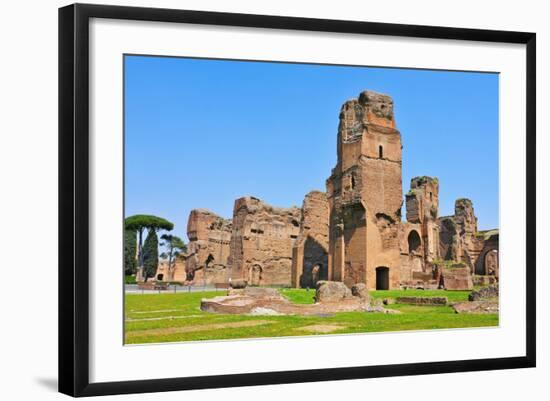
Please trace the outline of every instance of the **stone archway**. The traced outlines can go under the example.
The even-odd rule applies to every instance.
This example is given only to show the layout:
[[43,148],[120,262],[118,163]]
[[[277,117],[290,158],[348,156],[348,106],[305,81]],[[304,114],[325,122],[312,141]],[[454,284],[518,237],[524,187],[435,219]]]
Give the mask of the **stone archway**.
[[498,277],[499,269],[499,255],[497,249],[493,249],[485,253],[484,260],[484,273],[487,275],[492,275]]
[[389,290],[389,268],[384,266],[380,266],[375,269],[376,273],[376,290]]
[[208,275],[208,271],[209,269],[212,265],[215,259],[213,255],[211,254],[210,253],[205,261],[203,272],[203,276],[204,284],[205,286],[211,278]]
[[420,252],[421,242],[420,236],[416,230],[411,230],[408,236],[408,241],[409,255]]
[[300,278],[300,286],[303,288],[315,288],[318,281],[327,280],[328,276],[327,268],[325,263],[320,262],[315,262],[305,266],[303,273]]

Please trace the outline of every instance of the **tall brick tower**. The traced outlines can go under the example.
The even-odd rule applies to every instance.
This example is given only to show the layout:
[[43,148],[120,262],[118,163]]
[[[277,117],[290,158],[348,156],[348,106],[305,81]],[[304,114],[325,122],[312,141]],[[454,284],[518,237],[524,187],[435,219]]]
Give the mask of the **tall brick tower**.
[[350,286],[356,283],[365,283],[369,289],[377,289],[398,288],[400,277],[400,257],[399,234],[402,200],[402,148],[400,132],[395,128],[393,109],[393,100],[389,96],[369,91],[360,93],[359,98],[346,101],[341,109],[337,143],[338,162],[327,181],[327,191],[330,209],[329,252],[329,280],[342,281]]

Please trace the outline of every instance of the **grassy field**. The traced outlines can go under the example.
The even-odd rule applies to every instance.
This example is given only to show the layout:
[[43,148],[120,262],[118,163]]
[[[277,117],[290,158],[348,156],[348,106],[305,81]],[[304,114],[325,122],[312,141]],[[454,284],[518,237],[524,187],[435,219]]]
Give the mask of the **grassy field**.
[[[248,338],[293,336],[392,331],[493,326],[498,326],[498,314],[457,314],[448,306],[429,307],[394,304],[386,307],[399,310],[401,314],[389,314],[358,312],[337,313],[329,316],[260,316],[216,314],[203,312],[199,309],[201,299],[222,295],[223,292],[204,292],[169,294],[126,294],[125,333],[126,344]],[[372,291],[370,296],[380,299],[402,296],[447,296],[450,302],[467,301],[468,291],[421,290],[391,291]],[[293,302],[303,304],[312,303],[315,291],[299,289],[281,289],[281,293]]]

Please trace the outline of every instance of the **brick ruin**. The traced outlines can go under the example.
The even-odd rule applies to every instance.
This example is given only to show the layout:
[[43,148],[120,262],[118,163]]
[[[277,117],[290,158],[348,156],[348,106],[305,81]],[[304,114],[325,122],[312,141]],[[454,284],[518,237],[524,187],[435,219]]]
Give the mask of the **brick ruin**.
[[326,193],[319,191],[312,191],[306,195],[302,205],[299,235],[293,245],[292,256],[291,285],[294,287],[304,287],[314,288],[318,280],[328,280],[329,209],[329,205]]
[[[406,222],[402,223],[400,234],[401,263],[400,280],[402,285],[415,285],[417,281],[429,282],[437,279],[432,276],[431,266],[439,259],[439,253],[440,231],[438,219],[439,201],[439,181],[434,178],[424,176],[411,179],[410,190],[405,196],[406,216]],[[431,284],[439,286],[438,282]]]
[[187,254],[183,258],[184,260],[183,269],[185,276],[184,281],[192,281],[203,284],[221,283],[227,281],[227,274],[226,269],[230,251],[230,244],[232,232],[232,224],[231,220],[227,220],[206,209],[195,209],[190,212],[187,229],[187,234],[189,241]]
[[[392,97],[365,90],[357,98],[345,102],[341,109],[337,140],[337,162],[326,182],[326,192],[312,191],[305,196],[302,207],[281,208],[271,206],[255,197],[242,197],[235,201],[232,219],[228,220],[201,208],[190,212],[188,224],[189,252],[179,259],[172,276],[174,280],[189,281],[199,284],[226,283],[234,279],[244,279],[251,285],[314,287],[318,280],[341,281],[349,287],[362,282],[368,289],[429,288],[470,289],[473,282],[484,284],[497,282],[499,273],[498,230],[478,232],[472,201],[465,199],[456,200],[454,215],[439,217],[439,183],[437,179],[425,176],[412,178],[408,191],[403,198],[402,179],[402,150],[401,133],[396,129]],[[404,203],[406,214],[403,222],[401,212]]]
[[327,181],[327,194],[330,206],[329,249],[329,280],[342,281],[348,286],[360,282],[365,283],[370,287],[378,280],[377,288],[394,288],[399,286],[400,272],[398,268],[401,260],[399,238],[401,223],[402,189],[401,158],[401,135],[395,127],[393,112],[393,102],[390,97],[366,91],[357,98],[345,102],[340,113],[340,120],[337,138],[337,163]]
[[244,279],[251,285],[289,285],[291,277],[292,253],[292,247],[299,234],[300,228],[301,211],[298,207],[286,208],[279,208],[271,206],[254,197],[245,197],[236,199],[233,214],[233,228],[230,246],[230,255],[228,261],[228,267],[231,279]]
[[442,217],[440,219],[441,234],[444,240],[440,244],[440,249],[443,259],[448,260],[452,260],[461,262],[468,266],[471,272],[478,275],[493,275],[498,276],[498,240],[499,235],[498,230],[491,230],[480,232],[477,229],[477,219],[474,213],[473,203],[468,199],[458,199],[455,203],[455,215]]

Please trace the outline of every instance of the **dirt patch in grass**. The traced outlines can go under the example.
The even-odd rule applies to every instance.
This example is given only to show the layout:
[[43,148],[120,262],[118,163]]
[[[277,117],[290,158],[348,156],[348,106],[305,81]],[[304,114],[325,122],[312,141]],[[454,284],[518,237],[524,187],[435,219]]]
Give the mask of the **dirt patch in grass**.
[[166,320],[183,319],[200,317],[203,315],[184,315],[182,316],[167,316],[161,317],[141,318],[128,318],[124,321],[129,322],[134,322],[153,321]]
[[158,336],[166,335],[184,333],[203,331],[218,330],[233,328],[253,327],[256,326],[275,323],[274,321],[262,320],[248,320],[250,321],[231,322],[214,324],[196,325],[181,327],[176,327],[152,329],[130,331],[126,333],[126,338],[130,338],[143,336],[160,335]]
[[345,328],[345,326],[337,325],[320,324],[316,325],[311,325],[298,328],[296,330],[312,332],[313,333],[330,333]]

